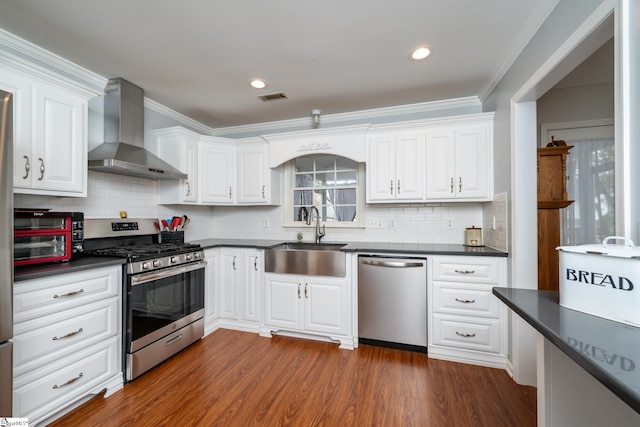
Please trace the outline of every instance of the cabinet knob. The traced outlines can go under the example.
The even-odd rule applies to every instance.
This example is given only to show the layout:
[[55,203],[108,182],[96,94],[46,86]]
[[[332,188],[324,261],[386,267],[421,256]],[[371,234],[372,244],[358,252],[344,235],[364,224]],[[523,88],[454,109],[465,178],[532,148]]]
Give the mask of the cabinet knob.
[[30,163],[29,158],[27,155],[23,155],[23,157],[25,160],[25,175],[21,178],[23,179],[27,179],[30,171]]

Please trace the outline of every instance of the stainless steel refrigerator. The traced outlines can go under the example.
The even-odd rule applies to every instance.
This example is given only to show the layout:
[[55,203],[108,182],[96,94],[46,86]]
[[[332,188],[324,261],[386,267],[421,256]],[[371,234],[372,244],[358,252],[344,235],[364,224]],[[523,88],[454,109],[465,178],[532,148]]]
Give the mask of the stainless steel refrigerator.
[[13,344],[10,340],[13,336],[13,241],[13,119],[13,103],[12,94],[0,90],[0,229],[0,417],[12,417],[13,369]]

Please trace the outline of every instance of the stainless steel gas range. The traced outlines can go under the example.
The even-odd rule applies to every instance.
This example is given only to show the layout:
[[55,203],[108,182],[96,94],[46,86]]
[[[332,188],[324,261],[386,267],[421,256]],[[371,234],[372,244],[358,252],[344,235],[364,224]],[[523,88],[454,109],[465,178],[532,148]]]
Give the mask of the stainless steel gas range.
[[154,219],[87,219],[85,223],[85,251],[86,255],[127,258],[123,270],[123,320],[124,354],[123,358],[125,382],[132,380],[203,337],[204,333],[204,302],[205,262],[201,246],[192,244],[158,243],[159,223]]

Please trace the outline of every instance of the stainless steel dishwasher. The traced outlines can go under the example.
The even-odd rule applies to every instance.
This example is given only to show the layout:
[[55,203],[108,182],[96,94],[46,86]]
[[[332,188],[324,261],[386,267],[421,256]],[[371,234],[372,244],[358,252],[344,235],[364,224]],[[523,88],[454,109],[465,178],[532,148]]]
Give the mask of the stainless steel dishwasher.
[[360,255],[358,262],[358,334],[360,343],[377,345],[404,349],[426,353],[427,345],[427,275],[426,258],[403,258],[368,256]]

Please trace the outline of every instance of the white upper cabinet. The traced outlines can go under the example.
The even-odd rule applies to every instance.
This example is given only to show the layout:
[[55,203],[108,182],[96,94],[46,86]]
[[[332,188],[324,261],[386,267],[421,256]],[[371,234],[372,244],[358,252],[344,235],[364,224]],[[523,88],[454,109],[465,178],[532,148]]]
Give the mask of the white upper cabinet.
[[272,169],[268,167],[268,145],[264,140],[255,138],[236,140],[225,138],[199,135],[181,127],[174,127],[154,131],[155,137],[148,148],[161,158],[188,175],[186,180],[159,182],[158,201],[162,204],[240,205],[268,205],[281,204],[283,179],[281,169]]
[[367,202],[418,201],[424,198],[424,136],[423,132],[372,134],[367,140],[367,170],[366,174],[367,188]]
[[0,66],[0,88],[14,94],[14,192],[19,193],[79,197],[87,197],[87,162],[88,140],[87,136],[88,96],[81,91],[75,92],[67,85],[57,84],[53,81],[47,81],[28,74]]
[[182,172],[188,175],[187,179],[159,181],[158,186],[158,203],[162,204],[185,203],[196,203],[198,192],[198,143],[200,135],[180,127],[155,130],[154,135],[147,147],[158,156]]
[[493,193],[493,154],[492,149],[493,129],[492,114],[477,116],[467,122],[461,121],[446,127],[439,127],[426,130],[426,199],[430,201],[460,200],[465,201],[486,201],[491,200]]
[[221,138],[211,137],[201,137],[199,151],[200,177],[200,195],[199,202],[206,204],[234,204],[237,196],[236,183],[236,169],[235,148],[232,142]]

